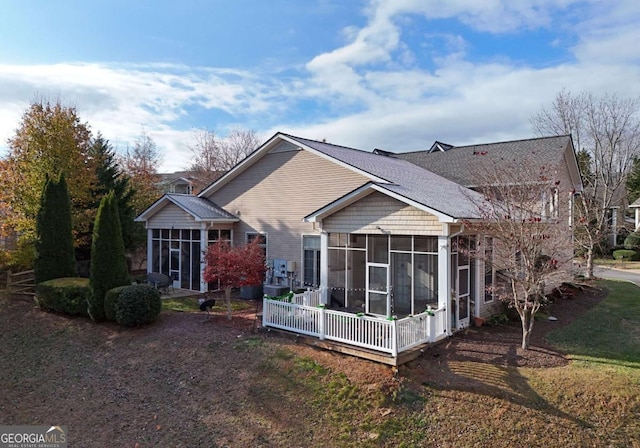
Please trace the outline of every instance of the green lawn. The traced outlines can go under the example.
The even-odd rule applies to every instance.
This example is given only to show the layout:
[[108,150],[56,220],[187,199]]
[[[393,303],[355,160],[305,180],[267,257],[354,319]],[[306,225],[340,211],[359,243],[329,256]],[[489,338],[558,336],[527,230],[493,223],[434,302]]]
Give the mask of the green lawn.
[[599,365],[620,365],[640,369],[640,290],[636,285],[626,282],[602,281],[601,285],[611,291],[606,299],[573,323],[548,335],[548,340],[564,351],[570,353],[572,359],[591,362],[594,369]]

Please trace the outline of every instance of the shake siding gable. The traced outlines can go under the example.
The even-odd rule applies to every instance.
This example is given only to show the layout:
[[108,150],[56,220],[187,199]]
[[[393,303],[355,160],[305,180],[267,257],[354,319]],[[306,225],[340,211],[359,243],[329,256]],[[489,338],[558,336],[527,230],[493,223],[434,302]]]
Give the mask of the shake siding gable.
[[162,228],[167,229],[171,228],[188,229],[196,229],[200,228],[200,223],[195,221],[192,215],[186,212],[175,204],[171,203],[163,207],[159,212],[155,214],[148,220],[147,225],[148,228]]
[[292,144],[288,142],[282,142],[268,152],[271,154],[276,154],[274,153],[293,151],[300,150],[299,148]]
[[241,221],[236,224],[234,234],[234,242],[242,245],[245,241],[247,232],[267,233],[268,243],[267,258],[280,258],[298,262],[298,275],[301,267],[302,235],[318,233],[313,224],[302,222],[305,216],[366,183],[369,179],[337,164],[304,150],[300,150],[291,145],[282,144],[264,156],[219,190],[207,197],[219,206],[236,215]]
[[323,220],[323,229],[328,232],[345,233],[369,233],[378,234],[382,231],[400,235],[416,235],[435,236],[443,234],[443,225],[439,222],[437,217],[378,192],[374,192],[344,209],[337,212]]

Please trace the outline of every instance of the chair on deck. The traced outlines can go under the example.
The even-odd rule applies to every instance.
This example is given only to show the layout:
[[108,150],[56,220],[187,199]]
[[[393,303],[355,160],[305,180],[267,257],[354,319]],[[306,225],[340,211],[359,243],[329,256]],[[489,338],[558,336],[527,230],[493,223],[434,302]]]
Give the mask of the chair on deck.
[[169,291],[169,287],[173,292],[173,283],[171,279],[168,275],[160,273],[148,273],[147,278],[147,284],[154,286],[157,290],[162,290],[166,293],[170,292]]

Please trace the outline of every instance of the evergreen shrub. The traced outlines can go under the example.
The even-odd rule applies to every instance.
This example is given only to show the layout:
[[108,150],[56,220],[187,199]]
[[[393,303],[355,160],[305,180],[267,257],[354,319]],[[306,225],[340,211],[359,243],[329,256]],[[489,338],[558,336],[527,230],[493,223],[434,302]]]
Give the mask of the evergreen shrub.
[[73,277],[53,279],[36,284],[36,301],[39,307],[46,311],[54,311],[72,315],[88,316],[87,304],[90,295],[89,280],[85,278]]
[[124,249],[116,199],[113,190],[102,198],[96,217],[92,241],[90,275],[90,283],[92,292],[89,309],[90,317],[97,322],[105,319],[105,295],[110,289],[120,286],[130,285],[131,281],[129,276]]
[[116,320],[119,324],[124,325],[131,326],[147,324],[155,321],[161,310],[162,305],[160,292],[154,287],[150,285],[132,285],[124,288],[115,304],[115,314]]
[[621,250],[617,250],[613,252],[613,258],[617,260],[636,261],[640,260],[640,255],[639,253],[633,250],[623,249]]
[[636,233],[637,232],[632,232],[626,237],[624,241],[624,245],[625,249],[632,250],[634,250],[640,248],[640,234]]
[[104,302],[104,311],[105,319],[111,321],[116,321],[116,304],[118,300],[120,295],[128,286],[119,286],[111,289],[106,292]]

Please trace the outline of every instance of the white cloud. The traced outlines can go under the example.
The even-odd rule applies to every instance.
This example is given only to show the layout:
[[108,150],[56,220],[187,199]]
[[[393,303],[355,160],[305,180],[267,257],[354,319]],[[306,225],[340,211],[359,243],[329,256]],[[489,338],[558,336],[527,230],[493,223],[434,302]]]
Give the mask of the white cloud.
[[[426,148],[437,138],[460,144],[531,136],[530,117],[550,102],[561,88],[577,91],[589,90],[595,93],[616,92],[624,96],[640,96],[640,87],[634,81],[640,74],[636,61],[640,52],[634,43],[640,38],[636,19],[629,19],[639,8],[637,2],[619,1],[605,5],[579,0],[531,0],[514,2],[493,0],[474,2],[459,0],[380,0],[371,2],[368,23],[358,31],[350,27],[347,34],[353,38],[345,46],[315,57],[307,65],[315,88],[305,92],[310,95],[326,95],[336,102],[358,102],[367,106],[357,113],[306,125],[294,124],[287,130],[302,135],[369,149],[377,146],[398,150]],[[579,42],[574,49],[576,59],[545,68],[528,67],[501,59],[501,63],[471,63],[466,58],[467,42],[459,35],[424,34],[425,39],[449,43],[444,54],[432,54],[435,70],[415,69],[409,60],[405,65],[399,52],[405,51],[399,17],[409,14],[420,15],[428,20],[446,18],[455,19],[478,31],[493,33],[521,32],[528,28],[571,27]]]
[[[622,96],[640,96],[638,51],[640,8],[636,0],[618,0],[606,3],[589,0],[488,0],[480,2],[461,0],[371,0],[366,10],[368,21],[363,27],[348,26],[343,30],[344,46],[310,57],[304,69],[274,66],[272,71],[255,72],[162,64],[132,65],[110,64],[62,64],[35,66],[0,65],[0,142],[6,141],[18,124],[23,111],[36,93],[77,106],[81,117],[121,148],[134,141],[143,127],[164,153],[163,171],[186,169],[191,155],[187,147],[192,136],[193,112],[216,111],[225,118],[208,126],[217,132],[233,125],[255,129],[266,138],[278,130],[366,149],[413,150],[428,147],[436,139],[458,144],[531,137],[529,118],[552,100],[556,92],[563,88],[573,91],[589,90],[596,94],[617,92]],[[454,19],[480,33],[522,33],[529,29],[561,27],[564,31],[562,38],[554,39],[559,47],[568,40],[574,43],[568,58],[543,68],[511,63],[507,58],[486,58],[493,62],[472,62],[467,55],[469,45],[461,31],[445,34],[419,30],[424,41],[409,44],[404,27],[414,26],[408,16],[417,16],[427,20]],[[305,109],[304,101],[320,106],[315,110]],[[424,56],[430,58],[427,64],[419,63]],[[322,115],[327,108],[332,115]]]
[[122,147],[132,143],[143,129],[157,142],[160,149],[167,154],[163,167],[172,168],[179,162],[186,167],[180,121],[187,118],[190,108],[221,110],[232,117],[264,112],[271,107],[270,97],[278,94],[281,87],[276,80],[263,81],[255,74],[240,71],[190,68],[181,66],[159,65],[146,65],[84,64],[65,64],[20,66],[0,65],[0,140],[5,143],[19,125],[22,113],[26,110],[30,101],[40,96],[47,100],[55,101],[59,99],[65,104],[77,107],[81,119],[87,121],[94,131],[100,131],[117,146]]

